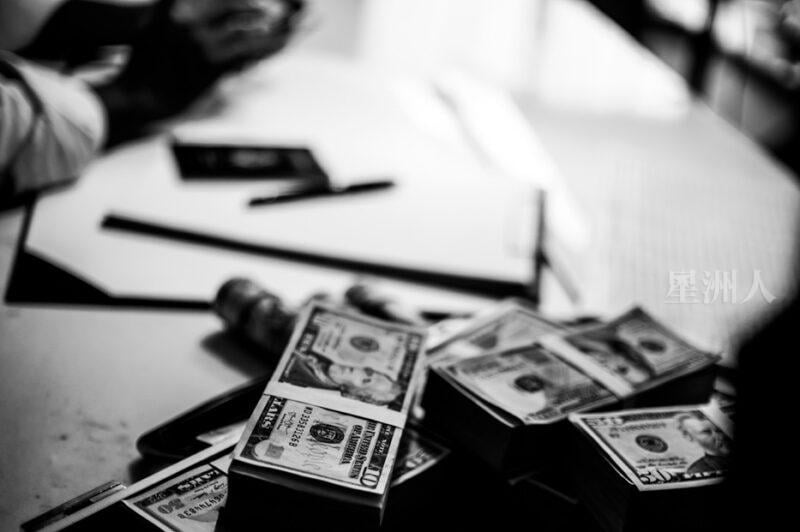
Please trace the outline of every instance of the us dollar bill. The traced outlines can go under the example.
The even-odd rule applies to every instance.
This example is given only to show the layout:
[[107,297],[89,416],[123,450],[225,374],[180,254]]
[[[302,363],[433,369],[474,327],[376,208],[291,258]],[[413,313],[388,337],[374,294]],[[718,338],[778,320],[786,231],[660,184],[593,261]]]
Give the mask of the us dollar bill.
[[621,316],[603,325],[564,335],[550,335],[539,341],[550,350],[602,383],[620,398],[655,386],[676,377],[714,364],[720,357],[700,350],[679,337],[640,308],[634,308]]
[[720,482],[724,478],[729,466],[731,443],[731,421],[717,408],[712,404],[694,407],[653,408],[596,414],[571,414],[570,421],[597,445],[597,450],[611,459],[621,473],[640,490],[657,490],[699,486]]
[[[450,454],[450,449],[426,436],[418,430],[407,426],[402,433],[398,450],[398,455],[392,476],[391,486],[397,486],[421,473],[440,462]],[[197,436],[197,440],[213,445],[223,441],[231,441],[231,436],[238,440],[245,429],[246,420],[212,430]]]
[[234,458],[248,464],[291,473],[307,478],[372,493],[383,493],[387,486],[397,453],[402,430],[391,425],[362,417],[346,414],[306,403],[264,394],[259,402],[234,452]]
[[393,473],[392,487],[397,486],[417,476],[440,462],[450,454],[450,450],[412,428],[407,427],[403,432],[399,447],[397,461]]
[[[227,499],[228,490],[227,473],[233,456],[229,453],[210,462],[198,465],[183,473],[157,484],[146,491],[125,500],[124,504],[162,530],[185,532],[210,532],[215,530],[219,514]],[[451,451],[411,428],[404,430],[398,448],[397,467],[392,471],[390,486],[397,486],[419,475],[445,458]],[[324,428],[328,435],[326,441],[337,439],[337,434],[332,425]],[[235,432],[243,427],[221,427],[217,432]],[[321,430],[316,432],[318,436],[322,434]]]
[[551,423],[564,418],[571,412],[598,407],[616,401],[616,397],[598,382],[540,346],[533,345],[470,358],[437,368],[442,375],[489,404],[499,408],[526,424],[540,424]]
[[564,327],[539,315],[519,300],[511,299],[503,302],[489,312],[479,316],[450,336],[429,347],[427,357],[427,365],[434,366],[450,364],[460,360],[477,356],[490,352],[531,344],[544,336],[567,331]]
[[416,388],[412,382],[418,374],[423,362],[425,331],[421,328],[385,322],[323,304],[316,302],[309,304],[299,319],[291,339],[267,387],[268,394],[318,405],[400,427],[404,424]]
[[[184,473],[159,483],[141,494],[131,497],[124,502],[127,506],[163,530],[186,532],[203,532],[215,530],[220,510],[224,507],[228,491],[227,474],[232,458],[229,453],[214,460],[194,467]],[[450,453],[448,449],[413,428],[407,428],[403,432],[398,449],[397,465],[392,472],[390,486],[395,487],[419,475],[443,460]],[[214,433],[227,433],[239,431],[243,428],[237,424],[217,429]]]
[[[129,509],[161,530],[191,532],[216,530],[217,517],[227,501],[228,487],[228,474],[235,442],[228,438],[217,444],[134,484],[128,488],[118,482],[108,482],[21,525],[24,530],[54,531],[67,528],[108,509],[115,504],[124,504]],[[397,466],[393,470],[390,486],[397,486],[417,476],[445,458],[450,450],[419,432],[411,428],[404,430],[398,449]],[[228,426],[216,430],[213,434],[240,432],[241,427]],[[129,521],[115,521],[116,528],[128,530],[134,527]]]
[[215,530],[219,512],[226,502],[228,490],[227,471],[230,464],[230,457],[225,457],[210,463],[203,464],[158,485],[142,494],[125,501],[127,506],[162,530],[186,532],[211,532]]

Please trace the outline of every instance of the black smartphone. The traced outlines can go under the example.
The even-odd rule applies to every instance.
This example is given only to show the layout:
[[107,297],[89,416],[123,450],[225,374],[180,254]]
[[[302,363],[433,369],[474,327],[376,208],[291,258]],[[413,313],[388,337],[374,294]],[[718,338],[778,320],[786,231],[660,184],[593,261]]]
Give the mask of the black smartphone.
[[302,147],[254,145],[234,145],[187,143],[176,140],[172,144],[172,150],[178,166],[181,178],[185,180],[243,180],[298,179],[312,181],[327,181],[328,177],[309,148]]
[[238,424],[243,425],[255,408],[269,381],[269,377],[263,377],[213,398],[149,431],[138,438],[136,446],[142,456],[173,460],[183,459],[214,444],[218,434],[224,433]]

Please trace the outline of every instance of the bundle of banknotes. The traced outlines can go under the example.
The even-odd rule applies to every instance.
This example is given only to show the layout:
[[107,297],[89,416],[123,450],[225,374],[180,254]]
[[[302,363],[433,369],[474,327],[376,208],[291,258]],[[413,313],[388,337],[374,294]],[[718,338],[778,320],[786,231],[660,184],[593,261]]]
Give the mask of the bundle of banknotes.
[[297,528],[299,523],[308,528],[374,529],[379,526],[386,506],[389,483],[423,361],[425,338],[425,329],[381,321],[314,301],[308,305],[298,319],[292,336],[234,451],[229,477],[231,513],[243,524],[262,520],[264,500],[277,507],[314,507],[315,512],[276,512],[269,517],[277,528]]
[[[115,482],[108,483],[53,509],[22,525],[24,532],[67,530],[71,531],[102,530],[159,530],[185,532],[206,532],[230,530],[251,530],[259,527],[252,522],[246,527],[236,526],[225,509],[228,497],[229,470],[234,446],[240,436],[243,427],[226,428],[218,443],[130,486]],[[390,487],[396,495],[389,510],[388,529],[400,529],[397,525],[401,517],[409,513],[408,503],[421,491],[433,492],[441,490],[446,477],[439,472],[445,466],[451,450],[419,428],[406,428],[401,440],[394,470],[390,479]],[[286,509],[268,504],[266,500],[258,506],[262,519]],[[198,436],[203,439],[221,437],[209,434]],[[302,524],[294,529],[306,529]]]
[[724,512],[724,497],[722,481],[728,469],[731,445],[731,421],[713,402],[700,406],[669,407],[586,414],[572,414],[568,417],[576,430],[576,445],[572,463],[574,476],[581,481],[575,483],[580,499],[605,531],[629,531],[717,530]]
[[717,356],[698,349],[676,335],[638,307],[607,323],[579,328],[565,328],[541,317],[519,303],[509,302],[434,347],[429,356],[430,371],[423,401],[427,421],[459,444],[469,449],[499,471],[512,472],[542,466],[544,461],[552,462],[565,435],[567,425],[563,422],[570,413],[607,408],[699,403],[707,400],[712,390]]
[[[405,530],[416,525],[422,512],[431,527],[510,527],[532,519],[543,530],[648,530],[663,524],[646,521],[674,503],[684,504],[675,517],[699,520],[708,514],[686,493],[711,493],[724,468],[722,453],[698,452],[704,437],[727,449],[728,425],[718,407],[663,408],[595,414],[585,412],[707,402],[712,389],[717,356],[698,349],[637,308],[608,323],[591,320],[566,322],[546,319],[520,300],[507,300],[472,317],[424,327],[371,318],[349,307],[312,299],[299,314],[286,312],[275,301],[239,281],[223,294],[243,295],[217,308],[234,332],[252,335],[260,349],[273,356],[274,374],[225,403],[223,421],[213,427],[186,415],[167,424],[183,431],[190,426],[203,429],[193,442],[182,441],[163,447],[163,426],[140,439],[139,448],[146,454],[174,458],[191,456],[127,488],[113,484],[27,523],[24,530],[174,530],[183,531],[277,529]],[[279,359],[274,358],[275,347],[285,345]],[[278,319],[261,330],[260,321]],[[570,463],[575,475],[566,475]]]

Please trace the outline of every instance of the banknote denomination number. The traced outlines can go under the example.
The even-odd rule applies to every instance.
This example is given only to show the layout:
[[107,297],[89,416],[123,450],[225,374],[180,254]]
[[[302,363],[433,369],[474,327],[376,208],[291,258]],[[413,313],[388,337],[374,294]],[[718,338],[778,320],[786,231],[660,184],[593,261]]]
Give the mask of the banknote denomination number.
[[650,484],[665,483],[673,481],[675,477],[671,472],[660,469],[654,469],[639,474],[639,477],[643,484]]
[[360,480],[362,485],[366,486],[371,488],[377,486],[380,480],[381,470],[373,467],[367,467],[363,473]]
[[184,508],[185,505],[181,502],[181,500],[176,498],[169,501],[165,504],[159,505],[157,508],[158,511],[163,514],[169,514],[176,510]]

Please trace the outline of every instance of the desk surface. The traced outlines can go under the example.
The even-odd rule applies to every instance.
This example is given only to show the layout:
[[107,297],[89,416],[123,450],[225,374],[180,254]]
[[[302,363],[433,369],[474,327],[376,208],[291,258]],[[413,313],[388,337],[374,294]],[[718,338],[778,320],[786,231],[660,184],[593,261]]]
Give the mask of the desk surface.
[[[797,240],[799,193],[791,177],[758,148],[692,98],[678,78],[589,7],[576,1],[519,3],[528,25],[503,34],[524,37],[525,45],[515,61],[465,55],[477,50],[448,49],[452,56],[510,88],[589,217],[594,230],[591,247],[592,279],[584,298],[587,308],[614,311],[640,300],[678,329],[714,345],[730,345],[749,321],[762,318],[787,298],[795,280],[790,262]],[[267,371],[267,366],[219,336],[220,322],[208,313],[29,307],[0,307],[0,424],[0,530],[13,529],[24,519],[112,478],[128,480],[139,475],[134,439],[142,432],[197,403]],[[319,35],[311,35],[302,46],[407,66],[415,47],[402,42],[403,25],[398,22],[394,37],[387,29],[402,3],[408,21],[426,2],[382,2],[382,9],[353,0],[334,13],[321,13]],[[4,292],[23,218],[21,210],[0,214],[0,290]],[[702,303],[702,288],[712,288],[711,279],[737,272],[738,301]],[[681,272],[694,272],[700,303],[677,304],[668,300],[670,281]],[[764,287],[778,298],[768,306],[760,293],[743,304],[756,269],[763,273]],[[470,7],[491,11],[495,25],[520,19],[510,12],[501,17],[478,1]],[[490,52],[508,59],[507,52],[520,44],[509,37]],[[485,45],[492,37],[479,35],[472,41]],[[433,14],[426,23],[436,30]],[[433,46],[424,39],[415,46]]]

